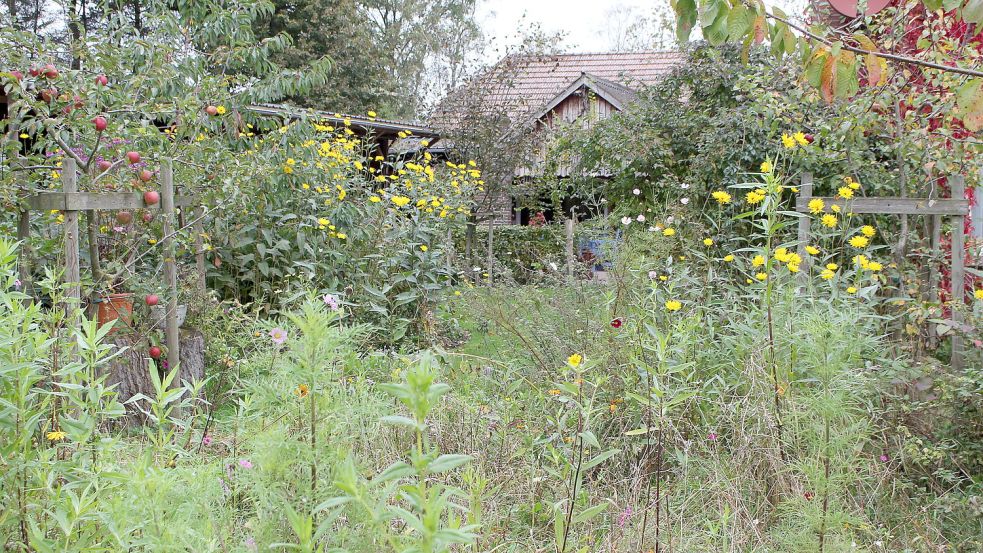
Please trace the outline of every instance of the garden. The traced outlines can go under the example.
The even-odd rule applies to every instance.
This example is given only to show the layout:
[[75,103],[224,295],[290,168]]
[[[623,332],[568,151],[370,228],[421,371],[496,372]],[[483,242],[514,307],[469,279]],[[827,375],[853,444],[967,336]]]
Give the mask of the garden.
[[[983,550],[983,278],[975,220],[983,110],[983,3],[897,1],[845,37],[822,25],[802,27],[775,7],[717,0],[673,1],[683,63],[608,120],[556,127],[545,164],[575,163],[577,172],[523,186],[518,203],[538,211],[530,226],[497,227],[482,217],[481,201],[511,187],[513,146],[461,155],[429,148],[435,140],[395,126],[396,138],[419,146],[410,156],[387,151],[373,129],[401,112],[382,100],[352,116],[298,108],[271,116],[256,108],[358,83],[338,56],[285,64],[302,44],[285,32],[265,35],[283,9],[281,2],[203,0],[192,2],[93,3],[52,34],[13,24],[0,28],[0,286],[0,549],[15,552],[149,551],[460,552],[967,552]],[[543,212],[561,214],[571,200],[595,206],[593,218],[546,221]],[[588,260],[578,254],[589,241],[617,245]]]

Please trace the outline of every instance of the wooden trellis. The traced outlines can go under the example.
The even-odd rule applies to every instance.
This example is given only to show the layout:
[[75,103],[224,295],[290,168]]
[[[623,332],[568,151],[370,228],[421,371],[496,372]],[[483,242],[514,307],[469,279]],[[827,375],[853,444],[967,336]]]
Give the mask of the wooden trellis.
[[[933,221],[932,251],[938,253],[940,245],[940,229],[943,216],[952,217],[951,301],[954,306],[961,306],[964,302],[965,271],[964,254],[966,240],[964,223],[970,207],[965,197],[965,183],[962,175],[948,177],[952,198],[907,198],[897,197],[855,198],[847,200],[842,198],[818,197],[827,205],[841,205],[844,212],[858,214],[881,214],[931,216]],[[812,196],[813,178],[810,173],[804,173],[801,180],[800,191],[796,205],[796,212],[809,213],[808,203],[817,197]],[[809,259],[804,250],[809,241],[811,217],[800,217],[798,231],[799,253],[805,261]],[[958,370],[963,366],[964,351],[961,337],[954,331],[951,336],[952,357],[951,362],[953,369]],[[938,274],[933,267],[930,278],[930,291],[937,294]],[[959,323],[962,319],[961,310],[952,309],[953,322]]]
[[[66,293],[69,311],[81,303],[79,213],[85,213],[88,221],[94,221],[96,210],[160,209],[163,215],[163,237],[160,244],[164,253],[164,271],[165,283],[168,290],[165,332],[169,367],[176,367],[179,361],[179,337],[177,317],[177,272],[174,236],[176,227],[176,207],[192,206],[192,198],[185,196],[174,196],[173,161],[167,159],[162,163],[160,177],[160,203],[148,206],[140,192],[114,193],[79,192],[77,184],[77,165],[74,159],[66,157],[61,168],[62,192],[38,193],[26,199],[26,210],[21,211],[18,229],[18,238],[25,246],[29,243],[31,211],[61,211],[64,217],[63,229],[65,265],[63,280],[68,286]],[[192,224],[196,234],[196,263],[200,275],[204,274],[204,254],[201,245],[201,213]],[[88,240],[91,253],[94,278],[98,280],[100,272],[94,226],[90,223]],[[20,278],[26,291],[30,286],[30,252],[25,251],[20,268]],[[203,287],[203,283],[199,275],[199,285]]]

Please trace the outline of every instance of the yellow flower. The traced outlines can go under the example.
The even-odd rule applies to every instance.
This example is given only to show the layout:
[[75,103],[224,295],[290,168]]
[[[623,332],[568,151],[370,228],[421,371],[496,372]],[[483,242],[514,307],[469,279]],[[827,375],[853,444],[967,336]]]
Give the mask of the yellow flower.
[[865,237],[871,238],[875,236],[876,232],[875,228],[870,225],[865,225],[861,228],[861,232]]
[[723,205],[731,202],[732,198],[730,194],[724,191],[718,190],[719,191],[714,191],[711,195],[719,204]]
[[293,167],[292,167],[289,165],[285,165],[283,168],[283,172],[286,174],[291,174],[294,172]]
[[838,265],[835,263],[829,263],[826,265],[826,269],[833,270],[834,272],[837,268],[838,270]]
[[665,275],[661,275],[657,278],[659,278],[659,280],[664,282],[668,280],[668,277]]
[[825,269],[820,273],[820,277],[825,280],[830,280],[835,277],[835,272],[829,269]]
[[812,255],[816,255],[820,253],[820,250],[813,246],[809,245],[805,247],[805,250],[808,254]]
[[808,202],[808,208],[812,214],[817,214],[822,213],[825,207],[825,204],[823,200],[819,198],[814,198]]
[[296,388],[295,392],[298,396],[298,397],[302,398],[306,397],[309,393],[309,387],[305,384],[301,384]]
[[796,142],[794,138],[787,133],[783,133],[781,139],[783,146],[788,149],[792,149],[796,146]]
[[735,256],[732,254],[728,254],[722,259],[726,262],[732,262],[735,260]]
[[765,196],[764,190],[760,189],[756,189],[747,193],[745,199],[747,203],[753,205],[759,203],[764,200]]
[[853,189],[852,189],[847,186],[843,186],[838,189],[838,195],[845,199],[849,199],[853,197],[854,193]]
[[766,161],[762,162],[760,166],[760,172],[763,173],[771,173],[773,169],[773,165],[770,161],[766,160]]
[[368,199],[373,203],[377,203],[381,201],[381,198],[378,196],[372,196]]
[[344,233],[337,233],[337,238],[343,240],[347,239],[347,235]]
[[367,113],[368,116],[373,118],[377,116],[376,112],[371,110],[370,109]]
[[867,246],[869,242],[869,238],[862,236],[853,236],[849,241],[850,245],[856,248],[863,248]]
[[787,264],[787,267],[790,272],[795,273],[799,272],[800,268],[800,264],[795,262],[791,262]]
[[761,254],[755,256],[752,260],[752,265],[755,267],[759,267],[764,265],[766,260]]
[[399,207],[406,206],[410,202],[410,198],[403,196],[395,196],[391,198],[392,202]]
[[975,289],[973,293],[975,299],[978,299],[983,300],[983,289]]
[[427,245],[422,245],[421,244],[420,249],[423,252],[427,252],[429,248],[428,247]]
[[561,394],[561,390],[557,389],[553,388],[555,389],[549,389],[547,393],[554,396],[559,395]]
[[837,219],[835,215],[829,214],[824,214],[821,219],[821,223],[825,226],[831,228],[835,228],[837,224]]
[[846,289],[847,293],[852,294],[856,294],[858,290],[856,287],[851,286]]
[[310,189],[310,185],[306,183],[304,183],[303,182],[302,187],[304,190],[308,190]]
[[455,296],[461,296],[461,291],[457,290],[455,290],[454,293]]
[[583,360],[582,355],[576,353],[569,356],[567,360],[567,364],[572,368],[578,368],[581,364]]
[[663,236],[671,236],[675,235],[676,231],[672,228],[667,228],[662,231]]
[[867,257],[863,255],[857,255],[852,258],[852,262],[857,265],[864,269],[868,269],[870,263]]
[[68,436],[64,431],[56,430],[54,431],[50,431],[46,433],[46,438],[50,441],[54,442],[63,440]]
[[798,145],[804,146],[808,144],[808,140],[803,132],[799,131],[799,132],[794,133],[793,138]]
[[881,271],[883,268],[882,264],[878,262],[872,261],[868,264],[868,269],[875,272],[877,271]]
[[705,246],[709,246],[713,245],[713,240],[710,238],[706,238],[702,241]]
[[218,115],[224,115],[227,111],[225,107],[226,106],[218,106],[216,109]]
[[760,281],[765,281],[768,277],[767,273],[762,272],[758,272],[755,276],[756,279]]
[[681,302],[674,300],[669,300],[665,302],[665,306],[666,310],[671,312],[678,311],[682,306]]

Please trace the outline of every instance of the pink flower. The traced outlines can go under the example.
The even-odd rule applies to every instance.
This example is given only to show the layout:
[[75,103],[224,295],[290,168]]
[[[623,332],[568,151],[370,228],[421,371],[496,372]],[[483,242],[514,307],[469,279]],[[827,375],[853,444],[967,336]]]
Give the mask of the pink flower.
[[714,432],[710,432],[707,437],[708,440],[711,441],[716,441],[718,437],[718,435]]
[[15,279],[14,284],[15,289],[19,290],[21,288],[22,284],[21,280],[18,278],[19,279]]
[[879,456],[879,460],[882,462],[888,462],[890,459],[888,455],[886,454],[882,454]]
[[619,528],[623,528],[632,515],[633,512],[631,507],[627,506],[623,512],[620,515],[617,523]]
[[339,310],[339,305],[338,300],[335,295],[329,294],[325,294],[322,299],[323,299],[324,303],[328,306],[333,310]]
[[212,443],[212,439],[210,435],[205,435],[203,438],[202,442],[204,446],[208,446]]
[[239,460],[238,464],[241,468],[245,469],[249,469],[253,468],[253,464],[248,460],[244,459],[240,460]]
[[271,330],[269,334],[275,344],[282,345],[287,339],[287,332],[278,327]]

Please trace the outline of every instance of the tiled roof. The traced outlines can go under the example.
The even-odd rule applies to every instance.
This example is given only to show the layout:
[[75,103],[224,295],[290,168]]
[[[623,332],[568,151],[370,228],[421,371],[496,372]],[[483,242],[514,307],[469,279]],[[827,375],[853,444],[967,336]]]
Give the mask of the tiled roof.
[[684,61],[685,54],[674,51],[647,51],[643,52],[562,54],[507,57],[479,76],[469,85],[451,94],[435,111],[433,118],[437,124],[445,117],[454,118],[454,95],[463,93],[484,95],[483,104],[490,109],[505,107],[513,122],[525,115],[533,113],[555,97],[584,73],[603,80],[598,83],[609,87],[620,96],[627,96],[625,89],[636,90],[642,86],[655,83]]

